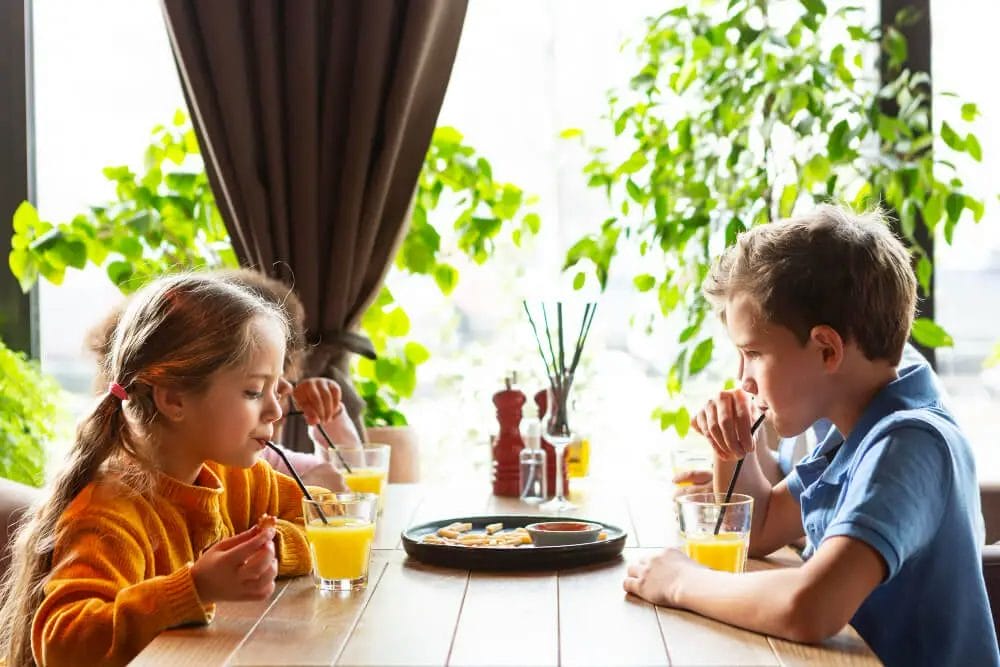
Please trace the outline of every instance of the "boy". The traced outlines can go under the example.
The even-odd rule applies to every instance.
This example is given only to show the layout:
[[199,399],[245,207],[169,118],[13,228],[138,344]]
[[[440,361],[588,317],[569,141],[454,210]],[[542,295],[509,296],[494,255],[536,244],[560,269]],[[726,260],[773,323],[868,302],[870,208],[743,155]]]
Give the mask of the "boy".
[[822,417],[831,421],[844,439],[832,433],[783,480],[773,488],[763,475],[756,456],[746,457],[736,489],[755,498],[749,555],[761,557],[805,535],[807,562],[799,568],[734,575],[703,569],[674,548],[629,569],[624,589],[654,603],[686,609],[745,628],[797,641],[816,642],[833,635],[849,622],[888,665],[1000,665],[1000,659],[981,571],[980,507],[974,465],[968,443],[940,401],[927,367],[915,366],[896,371],[912,321],[917,288],[906,251],[877,215],[859,217],[827,205],[802,218],[758,227],[746,233],[718,261],[703,287],[716,307],[742,357],[742,389],[721,392],[699,416],[696,425],[715,449],[715,488],[723,492],[738,459],[753,451],[751,396],[781,437],[798,434]]

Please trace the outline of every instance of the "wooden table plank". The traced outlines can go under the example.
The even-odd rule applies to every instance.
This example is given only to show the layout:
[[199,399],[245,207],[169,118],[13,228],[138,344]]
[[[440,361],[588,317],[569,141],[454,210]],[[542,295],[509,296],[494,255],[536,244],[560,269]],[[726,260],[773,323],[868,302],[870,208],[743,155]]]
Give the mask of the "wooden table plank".
[[362,592],[340,594],[318,591],[311,577],[300,577],[290,583],[284,593],[255,628],[247,640],[234,654],[230,665],[331,665],[343,649],[349,635],[360,617],[369,599],[377,587],[387,563],[385,555],[376,552],[372,557],[368,587]]
[[468,572],[436,568],[407,559],[402,552],[382,552],[389,561],[380,581],[336,664],[359,666],[372,665],[443,665],[446,661],[468,581]]
[[740,665],[776,665],[780,664],[766,637],[756,633],[723,624],[689,612],[657,607],[656,611],[670,660],[671,665],[697,665],[706,667]]
[[455,633],[454,642],[448,664],[465,666],[526,665],[559,665],[558,618],[558,593],[556,573],[488,573],[472,572]]
[[274,594],[267,601],[239,602],[218,602],[213,622],[206,626],[195,626],[173,629],[162,633],[130,664],[142,667],[184,665],[200,666],[211,664],[224,664],[243,642],[248,634],[276,601],[280,599],[291,581],[286,579],[277,581]]
[[807,665],[844,665],[873,667],[882,664],[864,641],[852,627],[846,626],[840,633],[818,645],[799,644],[776,638],[767,638],[783,666],[792,667]]
[[640,555],[627,550],[627,558],[585,568],[558,572],[559,628],[561,664],[570,666],[639,665],[667,665],[667,654],[653,605],[625,593],[621,586],[626,574],[627,563]]

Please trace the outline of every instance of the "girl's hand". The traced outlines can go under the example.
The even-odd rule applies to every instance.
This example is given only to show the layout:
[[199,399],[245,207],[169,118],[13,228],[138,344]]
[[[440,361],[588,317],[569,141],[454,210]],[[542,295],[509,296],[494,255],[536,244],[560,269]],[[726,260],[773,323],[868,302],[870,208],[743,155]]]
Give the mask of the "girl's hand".
[[742,458],[754,450],[754,441],[750,433],[751,425],[751,395],[740,389],[722,390],[716,397],[709,400],[706,404],[691,420],[691,425],[694,430],[708,439],[718,458],[724,460],[734,460]]
[[312,426],[318,423],[326,423],[339,415],[344,409],[341,399],[341,387],[332,379],[320,377],[314,377],[302,380],[295,385],[292,395],[295,403],[302,412],[307,424]]
[[191,570],[197,593],[203,604],[227,600],[234,601],[267,599],[273,592],[278,569],[274,544],[275,529],[272,525],[265,528],[255,527],[221,541],[208,548],[195,562]]
[[660,606],[678,607],[677,594],[680,581],[686,569],[694,563],[677,548],[669,548],[654,557],[629,565],[623,587],[625,591]]

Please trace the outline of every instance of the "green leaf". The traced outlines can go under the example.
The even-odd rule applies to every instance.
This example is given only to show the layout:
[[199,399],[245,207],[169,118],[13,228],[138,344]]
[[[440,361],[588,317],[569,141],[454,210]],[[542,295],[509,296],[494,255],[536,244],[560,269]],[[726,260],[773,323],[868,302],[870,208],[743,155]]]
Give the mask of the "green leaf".
[[742,221],[738,217],[734,217],[727,223],[725,235],[725,242],[727,247],[735,244],[739,234],[746,231],[746,227]]
[[569,139],[577,137],[582,137],[584,134],[582,129],[578,128],[567,128],[562,131],[559,136],[563,139]]
[[971,211],[975,222],[977,223],[981,221],[985,213],[985,207],[982,201],[970,196],[965,196],[965,207]]
[[712,50],[712,44],[706,37],[699,35],[693,39],[691,44],[693,59],[696,61],[702,60],[708,57]]
[[840,120],[830,134],[827,145],[827,149],[831,160],[835,161],[839,161],[848,153],[850,139],[849,134],[849,126],[846,120]]
[[961,213],[965,205],[965,198],[961,193],[951,192],[946,199],[945,206],[949,220],[952,222],[956,223],[960,220]]
[[683,405],[674,415],[674,426],[680,438],[686,437],[690,429],[691,418],[689,412]]
[[640,292],[647,292],[655,286],[656,280],[652,275],[646,274],[642,274],[634,277],[633,282],[636,288]]
[[927,318],[918,318],[914,320],[911,332],[913,339],[918,343],[927,347],[933,348],[946,347],[952,347],[954,344],[952,337],[941,327],[933,321]]
[[894,69],[899,67],[907,61],[908,51],[907,41],[905,37],[898,29],[890,26],[885,34],[885,38],[884,47],[890,57],[889,66]]
[[921,256],[917,263],[916,272],[919,284],[923,293],[926,294],[930,294],[931,281],[933,269],[931,262],[925,256]]
[[385,330],[388,335],[394,337],[402,337],[409,333],[410,327],[410,320],[405,311],[401,308],[397,307],[387,314],[385,320]]
[[972,158],[978,162],[982,162],[982,150],[979,142],[976,136],[970,133],[966,136],[965,143],[965,147],[966,151]]
[[815,154],[808,162],[805,167],[805,175],[807,183],[811,185],[818,182],[822,182],[826,180],[830,173],[830,162],[828,158],[821,154]]
[[964,121],[969,122],[973,121],[979,115],[978,106],[974,103],[966,103],[961,106],[961,115]]
[[122,261],[114,261],[109,264],[106,270],[109,277],[115,285],[121,287],[127,283],[132,278],[133,272],[133,267],[130,262]]
[[810,14],[821,16],[827,14],[827,9],[825,3],[821,0],[800,0],[801,3]]
[[427,361],[430,357],[429,351],[422,345],[416,342],[411,341],[406,343],[404,347],[404,354],[407,360],[415,366],[419,365]]
[[689,366],[689,373],[692,377],[703,370],[708,364],[712,356],[714,343],[712,338],[707,338],[698,343],[692,354]]
[[529,213],[523,217],[523,224],[530,230],[532,234],[538,234],[541,224],[539,215],[535,213]]
[[790,183],[783,188],[779,204],[779,218],[789,218],[792,214],[794,210],[794,206],[798,196],[798,186],[794,183]]
[[617,172],[621,174],[631,174],[638,171],[648,164],[648,160],[645,154],[641,151],[635,151],[627,160],[618,167]]
[[457,284],[459,275],[457,270],[452,266],[445,264],[438,264],[434,270],[434,279],[441,292],[445,295],[451,294]]
[[962,139],[946,121],[942,123],[940,136],[947,146],[957,151],[962,152],[965,150],[965,143]]
[[39,224],[39,218],[38,213],[34,206],[28,201],[22,201],[15,210],[12,221],[14,231],[18,234],[29,234],[31,230]]
[[579,290],[583,288],[586,280],[586,276],[584,272],[580,271],[575,274],[572,285],[574,290]]

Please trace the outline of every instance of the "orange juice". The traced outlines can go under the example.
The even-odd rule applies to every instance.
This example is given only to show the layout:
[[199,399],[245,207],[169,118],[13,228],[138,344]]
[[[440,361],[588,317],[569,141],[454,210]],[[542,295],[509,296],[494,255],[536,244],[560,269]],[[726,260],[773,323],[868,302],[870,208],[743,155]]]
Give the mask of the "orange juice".
[[583,438],[571,443],[567,446],[566,464],[568,477],[579,478],[586,477],[589,471],[590,451],[590,443],[588,438]]
[[747,555],[748,541],[749,536],[741,533],[723,532],[716,535],[706,535],[694,537],[684,537],[684,551],[693,560],[709,568],[722,571],[738,573],[743,571]]
[[370,468],[362,468],[354,467],[350,473],[344,473],[344,478],[347,485],[351,490],[357,493],[373,493],[378,495],[378,512],[381,513],[383,506],[384,489],[387,475],[387,471],[382,469]]
[[375,530],[375,524],[361,519],[342,517],[330,517],[327,524],[323,524],[321,520],[313,520],[306,527],[306,533],[310,546],[315,572],[320,578],[330,580],[359,579],[367,575],[370,552]]

